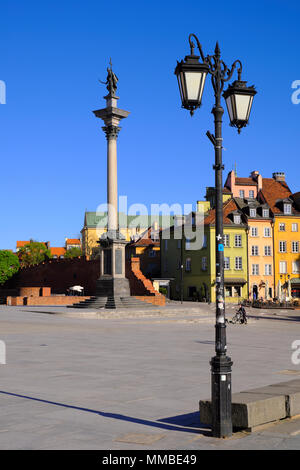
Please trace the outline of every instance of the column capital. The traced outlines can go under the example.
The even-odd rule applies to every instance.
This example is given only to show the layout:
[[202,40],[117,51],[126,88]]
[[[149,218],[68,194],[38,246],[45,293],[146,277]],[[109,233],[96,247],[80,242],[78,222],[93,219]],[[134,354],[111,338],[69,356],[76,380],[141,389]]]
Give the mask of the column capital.
[[118,136],[119,132],[121,129],[120,127],[112,125],[106,125],[108,126],[103,126],[102,128],[106,135],[107,140],[112,140],[112,139],[116,140]]

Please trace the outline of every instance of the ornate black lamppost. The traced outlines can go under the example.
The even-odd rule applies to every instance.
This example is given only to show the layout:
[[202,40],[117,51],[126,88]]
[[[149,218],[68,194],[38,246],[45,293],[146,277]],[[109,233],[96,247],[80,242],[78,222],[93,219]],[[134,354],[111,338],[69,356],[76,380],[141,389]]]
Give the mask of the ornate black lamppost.
[[[178,81],[183,108],[188,109],[192,116],[196,108],[200,107],[204,87],[207,74],[210,74],[215,97],[215,102],[212,112],[214,116],[215,134],[206,133],[215,148],[215,187],[216,201],[215,205],[216,217],[216,322],[215,350],[216,354],[211,360],[212,384],[212,434],[216,437],[224,437],[232,435],[231,402],[231,369],[232,363],[231,358],[227,356],[225,314],[224,273],[223,215],[222,186],[222,171],[224,167],[222,163],[222,116],[224,111],[221,105],[221,94],[225,98],[230,120],[230,125],[236,127],[240,133],[241,129],[247,125],[251,109],[253,98],[256,92],[253,86],[247,87],[246,82],[241,80],[242,66],[240,61],[236,60],[229,69],[221,59],[219,44],[216,44],[214,55],[205,57],[199,40],[194,34],[190,34],[189,41],[191,52],[183,61],[177,63],[175,71]],[[234,81],[223,93],[224,83],[230,80],[238,64],[238,80]],[[200,55],[194,55],[195,46],[192,41],[192,37],[196,40]],[[199,62],[200,56],[203,62]]]

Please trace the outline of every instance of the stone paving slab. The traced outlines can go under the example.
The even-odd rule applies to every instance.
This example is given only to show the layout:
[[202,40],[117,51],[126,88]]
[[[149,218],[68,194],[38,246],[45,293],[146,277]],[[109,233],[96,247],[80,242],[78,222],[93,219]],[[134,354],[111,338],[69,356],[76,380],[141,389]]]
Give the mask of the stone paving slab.
[[[210,394],[210,359],[214,354],[214,327],[212,323],[214,306],[200,305],[194,313],[188,304],[169,312],[170,316],[145,317],[137,312],[135,318],[88,318],[64,316],[61,307],[58,315],[41,313],[32,308],[0,306],[0,339],[6,342],[8,364],[0,366],[0,449],[181,449],[300,448],[300,422],[293,421],[293,435],[286,430],[281,434],[265,430],[251,434],[238,434],[227,440],[218,440],[210,436],[208,427],[200,423],[198,404],[200,398]],[[228,351],[233,360],[232,384],[234,393],[282,382],[282,370],[300,371],[300,367],[291,363],[291,344],[298,337],[297,320],[285,319],[270,319],[262,317],[251,319],[248,325],[232,325],[227,328]],[[125,435],[135,435],[138,440],[147,435],[154,435],[152,443],[119,442]],[[164,436],[156,440],[154,436]]]

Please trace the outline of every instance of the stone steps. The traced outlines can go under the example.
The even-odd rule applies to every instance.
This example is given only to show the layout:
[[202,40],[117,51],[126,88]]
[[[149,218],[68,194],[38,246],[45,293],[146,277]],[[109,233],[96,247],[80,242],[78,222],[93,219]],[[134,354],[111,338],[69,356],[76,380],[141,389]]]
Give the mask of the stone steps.
[[156,305],[138,299],[134,297],[94,297],[87,300],[68,306],[70,308],[93,308],[97,309],[104,308],[108,309],[125,308],[156,308]]

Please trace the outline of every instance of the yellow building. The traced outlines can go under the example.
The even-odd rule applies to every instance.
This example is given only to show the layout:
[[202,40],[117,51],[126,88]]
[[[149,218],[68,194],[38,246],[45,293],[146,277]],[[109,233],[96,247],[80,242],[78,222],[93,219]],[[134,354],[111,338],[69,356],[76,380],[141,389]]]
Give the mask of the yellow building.
[[[128,241],[134,240],[140,238],[141,234],[154,224],[157,223],[159,228],[167,228],[174,222],[174,216],[164,215],[127,215],[123,212],[119,212],[118,215],[119,229],[121,233],[125,238]],[[98,241],[102,234],[107,231],[107,214],[98,212],[85,212],[84,225],[81,231],[82,239],[82,249],[83,255],[92,258],[98,257],[99,253],[99,246]]]
[[272,179],[263,178],[263,186],[260,196],[270,206],[273,216],[274,223],[273,228],[274,275],[275,295],[281,300],[295,298],[300,298],[300,209],[295,199],[285,181],[284,173],[274,173]]

